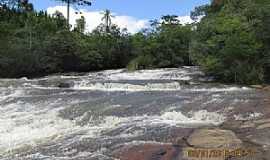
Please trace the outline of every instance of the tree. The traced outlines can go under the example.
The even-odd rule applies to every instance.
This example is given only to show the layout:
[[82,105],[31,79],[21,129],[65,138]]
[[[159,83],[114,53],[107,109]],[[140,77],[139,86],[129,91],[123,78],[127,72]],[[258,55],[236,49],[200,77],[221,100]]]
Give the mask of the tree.
[[262,12],[267,5],[256,5],[260,1],[254,0],[235,0],[231,1],[223,0],[214,0],[211,5],[202,7],[202,10],[198,10],[194,15],[198,15],[203,12],[204,16],[200,23],[196,23],[196,34],[191,44],[191,51],[193,60],[205,70],[207,74],[214,76],[219,80],[232,83],[249,84],[256,84],[265,81],[266,73],[266,63],[268,48],[267,50],[268,41],[262,37],[266,37],[270,34],[264,28],[266,20],[263,20],[263,17],[268,14]]
[[180,21],[177,19],[179,17],[176,15],[165,15],[164,17],[163,15],[161,19],[163,24],[171,25],[175,25],[179,24]]
[[108,33],[110,32],[110,30],[112,22],[112,18],[114,17],[111,12],[111,11],[107,9],[101,13],[103,14],[102,21],[104,21],[105,28],[105,32]]
[[20,0],[19,2],[19,6],[18,4],[20,10],[23,12],[32,12],[34,8],[33,9],[33,5],[31,2],[30,4],[28,0]]
[[81,16],[81,18],[76,20],[76,25],[75,30],[81,33],[84,33],[85,31],[86,22],[84,16]]
[[70,7],[71,5],[86,6],[91,6],[92,4],[93,3],[89,0],[57,0],[55,1],[63,2],[67,4],[67,23],[69,26],[70,12]]
[[6,6],[12,8],[16,7],[17,5],[18,7],[18,2],[20,1],[16,0],[0,0],[0,6]]
[[201,6],[195,7],[194,11],[191,12],[190,16],[193,21],[197,21],[202,17],[207,16],[208,12],[208,11],[210,7],[209,5],[203,5]]
[[55,18],[57,25],[57,27],[62,28],[66,28],[66,20],[64,16],[60,11],[56,11],[52,16],[54,18]]

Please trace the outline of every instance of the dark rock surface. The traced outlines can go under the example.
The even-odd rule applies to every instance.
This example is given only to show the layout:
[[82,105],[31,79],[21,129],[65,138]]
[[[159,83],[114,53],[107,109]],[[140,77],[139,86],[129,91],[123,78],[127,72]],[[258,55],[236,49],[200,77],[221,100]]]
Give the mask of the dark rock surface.
[[59,83],[58,86],[60,88],[69,88],[73,87],[74,84],[65,82],[66,83],[62,82],[64,83]]

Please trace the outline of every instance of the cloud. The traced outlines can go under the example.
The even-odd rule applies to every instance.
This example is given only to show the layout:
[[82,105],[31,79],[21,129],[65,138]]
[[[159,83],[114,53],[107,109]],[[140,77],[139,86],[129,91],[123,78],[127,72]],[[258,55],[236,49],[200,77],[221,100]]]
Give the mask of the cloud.
[[[130,33],[135,33],[139,31],[144,28],[148,27],[149,23],[148,20],[142,19],[138,19],[134,17],[121,15],[117,15],[116,13],[113,13],[114,17],[112,20],[113,23],[118,25],[121,29],[126,28],[127,28]],[[79,10],[85,18],[86,22],[86,31],[89,32],[90,32],[98,26],[98,25],[103,22],[101,21],[102,17],[101,11],[95,11]],[[57,11],[61,12],[66,18],[67,16],[66,10],[66,6],[57,6],[53,7],[49,7],[47,10],[48,13],[51,14],[55,13]],[[76,23],[76,19],[78,19],[82,16],[79,14],[74,13],[76,12],[72,7],[70,10],[70,24],[74,27]]]
[[[119,15],[116,13],[111,13],[115,16],[112,20],[113,23],[118,25],[121,29],[126,28],[127,28],[130,33],[135,33],[141,30],[141,29],[149,27],[149,20],[147,19],[138,19],[134,17],[125,15]],[[86,23],[86,32],[90,32],[96,28],[102,22],[101,20],[103,15],[100,13],[103,11],[89,11],[81,9],[82,10],[77,11],[72,8],[70,8],[70,24],[74,27],[76,23],[76,19],[78,19],[82,16],[79,14],[74,13],[77,12],[81,12],[84,17],[85,17]],[[66,18],[67,16],[66,10],[67,10],[66,6],[55,6],[53,7],[49,7],[47,10],[48,13],[51,14],[55,13],[57,11],[61,12]],[[181,24],[189,24],[193,22],[195,22],[189,17],[191,16],[178,16],[178,21],[179,19]]]
[[190,17],[191,16],[179,16],[178,19],[179,20],[181,24],[190,24],[194,22]]

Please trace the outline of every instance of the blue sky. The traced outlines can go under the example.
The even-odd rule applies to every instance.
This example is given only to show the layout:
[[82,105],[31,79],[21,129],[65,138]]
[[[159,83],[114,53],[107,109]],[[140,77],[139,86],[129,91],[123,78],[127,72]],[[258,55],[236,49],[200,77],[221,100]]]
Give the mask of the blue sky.
[[[126,15],[138,18],[139,19],[153,19],[161,17],[162,15],[171,14],[175,14],[180,16],[189,15],[191,10],[196,6],[197,6],[209,3],[210,0],[94,0],[92,6],[87,8],[87,10],[92,11],[98,11],[106,9],[109,9],[118,14],[122,15]],[[56,2],[53,0],[30,0],[34,5],[37,10],[45,10],[49,7],[63,5],[62,3]]]
[[[76,20],[82,16],[84,16],[86,20],[86,31],[89,32],[93,31],[102,21],[102,16],[101,12],[107,9],[111,10],[114,16],[112,22],[117,25],[122,29],[127,28],[130,33],[135,33],[145,28],[149,28],[149,21],[154,19],[158,19],[164,15],[171,14],[179,16],[178,18],[182,24],[193,23],[189,16],[191,11],[197,6],[203,5],[209,3],[210,0],[93,0],[93,5],[89,7],[80,9],[81,15],[76,14],[76,8],[72,7],[70,14],[70,24],[74,27],[76,24]],[[66,7],[64,3],[58,2],[54,0],[30,0],[30,2],[34,4],[36,10],[47,10],[48,14],[52,14],[58,11],[62,12],[65,17],[67,16]]]

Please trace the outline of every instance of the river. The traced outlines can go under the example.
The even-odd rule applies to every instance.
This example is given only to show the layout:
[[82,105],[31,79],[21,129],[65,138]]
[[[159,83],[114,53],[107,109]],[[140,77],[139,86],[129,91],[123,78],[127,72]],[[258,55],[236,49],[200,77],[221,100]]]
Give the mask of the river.
[[263,116],[261,109],[242,112],[234,108],[252,105],[263,95],[254,89],[243,86],[218,84],[211,82],[212,78],[205,76],[198,67],[183,67],[178,68],[134,71],[136,72],[129,72],[124,69],[95,72],[83,74],[75,74],[55,75],[34,79],[23,78],[19,79],[0,79],[0,160],[30,159],[39,160],[92,160],[96,159],[105,160],[114,159],[113,152],[124,145],[147,143],[163,143],[173,136],[175,128],[193,129],[204,127],[213,127],[221,125],[224,121],[233,120],[247,120]]

